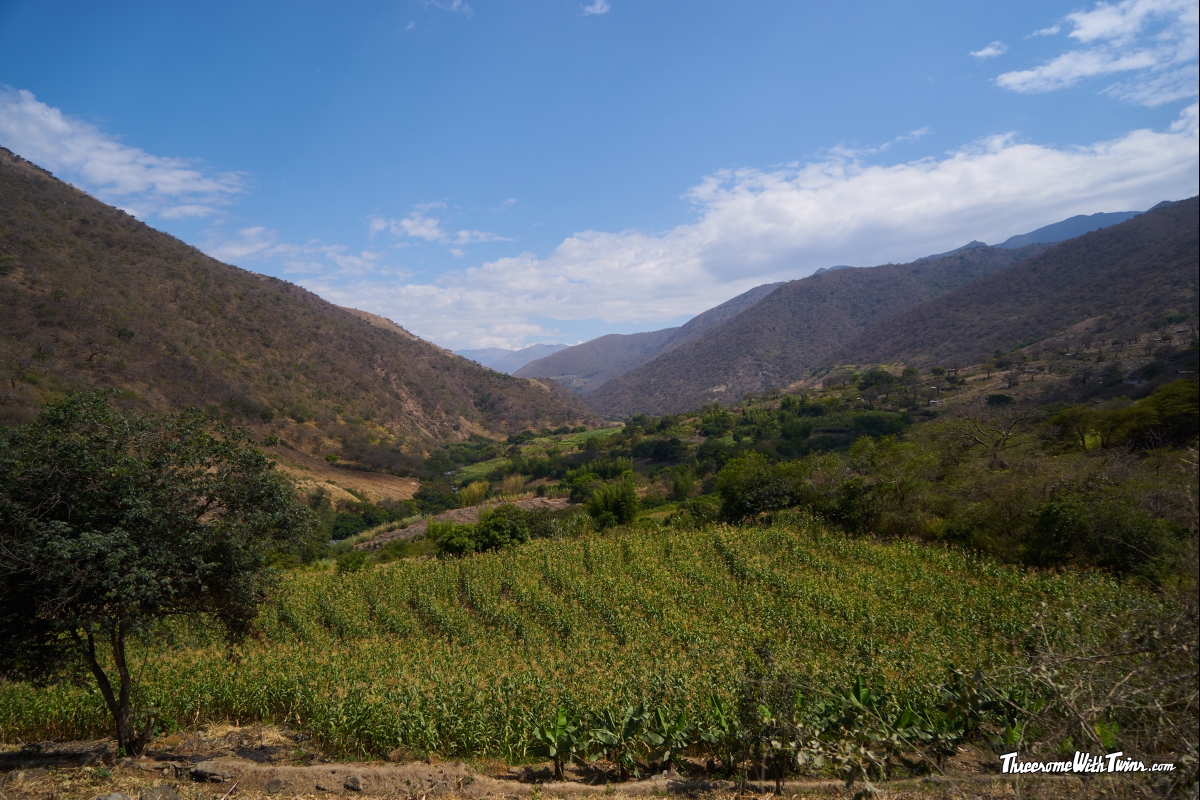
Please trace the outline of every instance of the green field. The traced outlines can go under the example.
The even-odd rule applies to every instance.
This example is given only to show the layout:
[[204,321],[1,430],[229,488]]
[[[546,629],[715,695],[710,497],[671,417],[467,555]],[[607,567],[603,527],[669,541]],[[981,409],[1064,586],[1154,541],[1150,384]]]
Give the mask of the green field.
[[[141,701],[155,706],[169,724],[190,727],[214,720],[287,722],[310,732],[329,749],[347,756],[380,756],[394,750],[521,759],[529,721],[547,718],[558,703],[579,711],[615,708],[637,701],[687,710],[703,721],[709,693],[733,697],[752,654],[770,648],[777,663],[815,694],[837,691],[859,673],[917,707],[927,703],[951,664],[971,669],[1015,657],[1039,612],[1044,612],[1052,633],[1080,627],[1147,596],[1098,573],[1036,573],[928,545],[853,540],[802,517],[774,527],[636,530],[567,541],[542,540],[498,553],[453,560],[402,561],[355,573],[314,570],[289,573],[260,617],[257,635],[235,650],[183,628],[155,630],[133,654]],[[89,682],[42,687],[0,683],[0,740],[104,736],[112,725],[98,693]]]

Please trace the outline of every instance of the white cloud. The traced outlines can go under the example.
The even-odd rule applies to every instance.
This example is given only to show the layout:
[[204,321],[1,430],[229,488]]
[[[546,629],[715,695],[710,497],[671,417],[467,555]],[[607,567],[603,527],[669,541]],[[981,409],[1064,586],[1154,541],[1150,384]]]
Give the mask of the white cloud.
[[460,230],[452,235],[442,228],[442,221],[436,217],[430,216],[428,212],[435,209],[445,209],[447,204],[440,202],[417,205],[409,215],[401,219],[388,218],[380,216],[371,217],[368,224],[368,233],[372,237],[382,232],[388,232],[397,237],[407,237],[445,244],[453,243],[460,245],[484,242],[511,241],[513,240],[492,232],[473,230]]
[[687,194],[697,219],[661,233],[584,231],[571,236],[545,257],[523,253],[443,276],[432,282],[396,281],[368,273],[353,281],[320,274],[301,282],[337,303],[380,313],[447,347],[517,346],[555,334],[555,322],[600,319],[610,324],[657,324],[694,314],[763,282],[802,277],[831,264],[867,265],[906,260],[962,245],[973,238],[994,242],[1076,214],[1144,209],[1161,200],[1195,195],[1200,181],[1196,106],[1192,105],[1168,131],[1137,130],[1113,140],[1077,147],[1048,147],[998,135],[943,155],[884,167],[840,151],[822,160],[770,170],[744,169],[719,172],[704,179]]
[[[1200,22],[1200,8],[1194,0],[1125,0],[1115,4],[1099,2],[1089,11],[1073,12],[1064,19],[1072,28],[1068,36],[1086,47],[1068,51],[1034,68],[1004,73],[996,79],[998,85],[1017,92],[1038,93],[1069,88],[1088,78],[1133,72],[1131,79],[1105,87],[1103,92],[1117,98],[1147,106],[1156,106],[1197,95],[1198,61],[1200,57],[1200,37],[1196,31]],[[1057,34],[1062,26],[1055,25],[1032,34],[1036,36]]]
[[610,4],[605,0],[595,0],[589,5],[583,7],[582,11],[583,15],[601,15],[610,11]]
[[1007,45],[1000,41],[994,41],[977,51],[973,51],[968,54],[980,60],[1001,56],[1008,50]]
[[205,217],[216,214],[235,197],[245,191],[245,176],[239,173],[212,173],[202,170],[194,160],[156,156],[122,143],[89,123],[64,115],[60,110],[42,103],[29,91],[0,86],[0,144],[108,201],[118,203],[140,217],[156,214],[164,218]]

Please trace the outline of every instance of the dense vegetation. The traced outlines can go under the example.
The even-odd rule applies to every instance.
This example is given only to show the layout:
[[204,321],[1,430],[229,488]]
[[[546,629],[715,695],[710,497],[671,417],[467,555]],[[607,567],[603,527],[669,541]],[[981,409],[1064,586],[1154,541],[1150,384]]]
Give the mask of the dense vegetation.
[[[560,705],[574,716],[646,703],[709,727],[718,724],[710,698],[736,705],[748,668],[786,673],[810,702],[833,700],[859,677],[916,712],[932,713],[939,701],[935,686],[949,679],[951,664],[968,669],[1024,662],[1039,645],[1030,624],[1042,618],[1052,642],[1090,641],[1103,635],[1105,615],[1162,603],[1098,573],[1034,574],[950,550],[909,543],[884,545],[850,539],[809,518],[795,516],[772,527],[630,530],[614,536],[537,542],[471,558],[439,561],[403,561],[356,573],[309,571],[290,574],[258,620],[256,636],[231,654],[218,638],[179,624],[150,633],[142,647],[157,657],[147,660],[138,698],[172,724],[193,726],[207,720],[272,720],[297,724],[339,753],[380,756],[400,747],[413,753],[486,754],[521,761],[534,723],[551,718]],[[104,704],[94,689],[66,681],[40,690],[21,683],[0,684],[0,735],[5,739],[90,736],[104,728]]]

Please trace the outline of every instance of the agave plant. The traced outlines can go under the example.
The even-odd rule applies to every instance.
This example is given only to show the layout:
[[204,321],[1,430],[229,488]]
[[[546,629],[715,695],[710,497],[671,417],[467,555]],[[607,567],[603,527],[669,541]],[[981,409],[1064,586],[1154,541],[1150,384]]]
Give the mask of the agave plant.
[[584,745],[578,721],[570,718],[565,709],[559,707],[553,722],[533,726],[531,734],[535,743],[528,751],[535,756],[552,759],[554,767],[554,779],[564,780],[563,768],[564,764],[573,762],[579,758]]

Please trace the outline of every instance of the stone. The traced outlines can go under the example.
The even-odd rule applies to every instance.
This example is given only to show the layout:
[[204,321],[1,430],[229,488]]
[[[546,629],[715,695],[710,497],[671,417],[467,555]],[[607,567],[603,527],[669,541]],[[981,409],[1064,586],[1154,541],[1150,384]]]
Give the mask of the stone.
[[117,792],[97,796],[94,800],[131,800],[127,795]]
[[283,784],[281,780],[277,778],[273,778],[265,783],[265,791],[269,794],[277,794],[281,792],[283,787]]
[[21,779],[34,779],[43,777],[49,774],[49,770],[45,768],[31,768],[33,769],[23,770],[20,774]]
[[141,795],[141,800],[182,800],[174,789],[168,786],[157,786],[144,791]]
[[363,783],[361,779],[358,775],[350,775],[344,780],[343,785],[347,790],[355,791],[357,792],[363,790]]
[[315,783],[315,787],[318,791],[322,791],[326,792],[333,791],[321,783]]
[[230,780],[231,776],[227,771],[223,770],[212,761],[204,761],[194,765],[190,771],[191,776],[195,780],[203,782],[224,782]]

